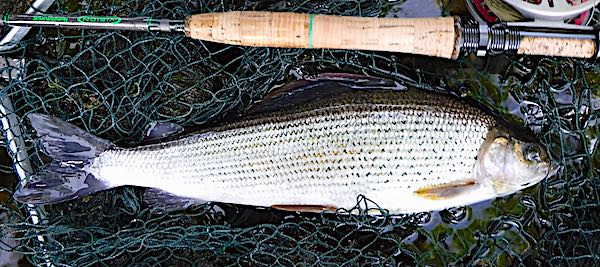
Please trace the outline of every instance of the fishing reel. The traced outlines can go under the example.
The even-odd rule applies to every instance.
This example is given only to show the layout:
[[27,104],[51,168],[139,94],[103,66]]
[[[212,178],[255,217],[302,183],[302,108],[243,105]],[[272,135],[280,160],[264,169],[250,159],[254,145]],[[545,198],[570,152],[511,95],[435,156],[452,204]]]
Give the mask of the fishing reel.
[[[555,38],[570,38],[586,40],[594,40],[598,44],[600,37],[594,27],[590,26],[593,20],[596,7],[600,0],[466,0],[466,5],[474,20],[464,23],[464,46],[468,52],[475,52],[479,56],[492,55],[510,51],[517,51],[522,37],[529,36]],[[599,56],[597,51],[593,59]]]
[[466,0],[466,4],[470,13],[477,21],[489,23],[508,22],[515,22],[526,25],[533,25],[541,27],[558,27],[575,28],[572,26],[586,26],[591,23],[596,6],[600,1],[596,0]]

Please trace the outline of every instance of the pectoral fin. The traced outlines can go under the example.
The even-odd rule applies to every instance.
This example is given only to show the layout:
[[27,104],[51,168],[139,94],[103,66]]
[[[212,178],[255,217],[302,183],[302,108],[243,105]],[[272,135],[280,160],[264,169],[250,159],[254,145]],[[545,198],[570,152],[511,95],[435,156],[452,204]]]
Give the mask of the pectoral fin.
[[273,205],[272,208],[285,211],[304,212],[313,212],[318,213],[324,211],[336,211],[337,209],[336,207],[323,205]]
[[432,186],[423,187],[415,191],[415,194],[420,197],[431,200],[443,200],[452,198],[458,196],[462,194],[466,194],[476,189],[479,185],[473,180],[463,180],[461,181],[457,181],[450,183]]

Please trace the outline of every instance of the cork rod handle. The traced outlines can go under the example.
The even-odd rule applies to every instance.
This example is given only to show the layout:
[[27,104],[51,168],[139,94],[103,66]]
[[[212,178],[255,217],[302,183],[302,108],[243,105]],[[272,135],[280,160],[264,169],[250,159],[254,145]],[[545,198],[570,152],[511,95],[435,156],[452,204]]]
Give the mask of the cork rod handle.
[[591,58],[595,55],[596,45],[594,40],[584,39],[571,39],[563,38],[541,37],[522,37],[517,53],[527,55],[557,56],[564,57]]
[[186,34],[195,39],[236,45],[251,46],[293,48],[319,48],[365,50],[373,50],[416,54],[446,58],[456,58],[458,54],[458,35],[455,25],[455,20],[451,17],[427,18],[379,18],[336,16],[289,13],[244,11],[234,11],[232,12],[199,14],[188,17],[186,21]]

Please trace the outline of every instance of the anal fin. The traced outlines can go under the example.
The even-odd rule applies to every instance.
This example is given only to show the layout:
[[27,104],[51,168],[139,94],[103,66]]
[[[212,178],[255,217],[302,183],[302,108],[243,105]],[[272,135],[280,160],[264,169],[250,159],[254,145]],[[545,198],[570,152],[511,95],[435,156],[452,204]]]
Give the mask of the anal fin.
[[470,179],[468,180],[464,180],[443,184],[433,186],[429,186],[420,188],[414,192],[418,196],[426,199],[433,200],[444,200],[452,198],[472,191],[478,187],[478,185],[474,180]]
[[193,206],[202,204],[207,202],[206,201],[199,199],[184,197],[173,194],[159,189],[154,188],[150,188],[145,191],[144,196],[144,200],[151,208],[151,213],[159,214],[183,210],[187,209]]
[[319,213],[323,211],[336,211],[337,209],[336,207],[323,205],[273,205],[272,208],[275,209],[286,211],[301,212],[312,212]]

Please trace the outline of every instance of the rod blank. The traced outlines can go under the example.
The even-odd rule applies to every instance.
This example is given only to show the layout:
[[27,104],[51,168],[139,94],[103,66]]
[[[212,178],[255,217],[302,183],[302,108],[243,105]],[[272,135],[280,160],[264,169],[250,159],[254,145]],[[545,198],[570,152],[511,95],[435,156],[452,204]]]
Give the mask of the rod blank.
[[42,27],[82,29],[115,30],[140,31],[162,31],[166,32],[179,31],[183,31],[184,25],[182,20],[154,19],[149,17],[123,18],[115,16],[60,16],[38,15],[4,15],[0,23],[0,25],[9,26]]

